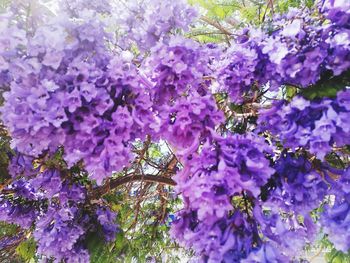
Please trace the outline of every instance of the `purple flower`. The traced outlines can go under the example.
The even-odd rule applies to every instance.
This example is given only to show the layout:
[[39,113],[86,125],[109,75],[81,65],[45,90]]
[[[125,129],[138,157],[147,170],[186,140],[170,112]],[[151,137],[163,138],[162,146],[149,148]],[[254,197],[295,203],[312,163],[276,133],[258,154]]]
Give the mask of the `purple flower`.
[[45,197],[50,199],[60,192],[62,188],[62,183],[60,171],[52,169],[49,169],[37,175],[37,177],[31,180],[30,181],[31,184],[37,192],[42,191]]
[[119,229],[118,225],[116,223],[116,219],[117,215],[113,212],[107,208],[98,207],[96,211],[97,219],[102,228],[103,234],[104,234],[104,238],[109,242],[115,240],[115,236]]
[[272,245],[268,243],[266,243],[254,251],[251,252],[247,258],[242,260],[241,262],[244,263],[267,263],[274,262],[279,263],[286,262],[288,261],[288,257],[280,253],[280,252],[277,248]]
[[283,105],[283,102],[276,103],[269,109],[260,111],[258,122],[259,126],[258,131],[264,131],[268,130],[282,141],[286,147],[291,147],[293,150],[299,147],[304,147],[317,156],[321,160],[330,152],[335,143],[339,147],[349,143],[348,136],[343,137],[349,129],[346,120],[349,113],[346,107],[346,97],[349,92],[346,88],[346,90],[339,92],[337,98],[333,100],[326,99],[309,102],[299,96],[295,96],[289,104]]
[[245,192],[251,197],[258,197],[261,188],[268,180],[274,172],[264,154],[271,154],[271,148],[260,138],[251,134],[246,135],[236,135],[225,137],[219,137],[211,143],[206,143],[198,154],[193,154],[191,159],[186,160],[185,167],[175,178],[177,182],[176,190],[182,194],[186,207],[178,214],[180,218],[172,224],[171,234],[184,246],[193,248],[197,254],[202,255],[204,261],[224,262],[238,261],[246,257],[252,248],[253,235],[257,235],[256,226],[246,220],[246,216],[233,207],[229,197]]
[[350,206],[348,201],[341,202],[337,202],[333,207],[326,207],[325,211],[321,219],[323,226],[324,231],[328,236],[329,240],[333,243],[336,249],[344,252],[345,254],[350,248],[350,237],[349,233],[350,227]]
[[17,224],[23,228],[27,229],[31,227],[37,215],[35,210],[31,204],[17,204],[4,199],[0,196],[0,221],[5,221],[9,223]]
[[327,183],[322,178],[322,173],[314,170],[311,163],[303,156],[295,156],[290,153],[283,153],[281,157],[276,162],[275,166],[276,172],[275,179],[278,183],[278,187],[272,197],[277,199],[277,196],[280,195],[279,199],[280,205],[278,205],[286,210],[290,210],[295,211],[304,215],[308,214],[311,210],[316,208],[320,205],[327,193],[328,187]]
[[158,42],[167,42],[169,38],[168,34],[177,29],[187,30],[190,23],[196,18],[196,11],[183,0],[174,2],[172,1],[148,0],[146,1],[127,2],[127,8],[123,7],[117,10],[119,17],[119,21],[122,26],[123,31],[126,33],[125,37],[120,41],[123,46],[129,45],[133,42],[135,42],[140,50],[145,51],[150,49],[155,46]]
[[59,208],[52,206],[50,206],[45,214],[41,215],[37,221],[33,236],[37,242],[38,246],[38,253],[43,255],[48,258],[52,257],[55,258],[55,262],[59,262],[63,260],[78,262],[78,260],[83,258],[88,259],[88,252],[79,246],[80,238],[84,235],[85,231],[82,225],[77,224],[76,217],[77,209],[74,207],[70,208],[66,207]]
[[207,140],[211,135],[211,131],[224,120],[223,115],[217,108],[215,103],[210,96],[201,96],[197,93],[177,100],[173,106],[168,108],[167,114],[161,115],[161,123],[162,125],[161,136],[168,140],[170,143],[178,148],[178,154],[181,156],[187,156],[197,149],[201,141]]
[[[160,44],[152,49],[152,54],[145,64],[148,68],[153,70],[149,74],[154,82],[154,88],[152,83],[148,83],[153,101],[155,107],[160,107],[165,104],[171,104],[171,102],[186,94],[205,93],[204,89],[206,85],[204,78],[205,76],[210,74],[210,69],[208,65],[210,61],[210,56],[213,52],[206,48],[191,40],[183,38],[177,36],[170,39],[168,44]],[[166,57],[163,56],[167,53]]]

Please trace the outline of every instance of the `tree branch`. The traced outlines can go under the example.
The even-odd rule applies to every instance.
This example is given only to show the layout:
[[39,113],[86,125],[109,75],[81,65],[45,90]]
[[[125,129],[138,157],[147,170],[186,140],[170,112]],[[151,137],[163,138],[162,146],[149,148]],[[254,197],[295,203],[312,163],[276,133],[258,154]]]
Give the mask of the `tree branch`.
[[226,42],[230,47],[230,40],[231,32],[220,24],[218,21],[212,20],[210,18],[203,16],[201,16],[201,20],[216,28],[222,32],[224,34]]
[[130,182],[141,181],[145,182],[158,183],[173,186],[177,185],[176,184],[176,183],[173,179],[161,176],[159,176],[144,174],[146,175],[131,175],[120,177],[113,179],[107,184],[102,186],[95,189],[94,190],[90,196],[90,199],[98,199],[105,194],[110,190],[118,187],[122,185]]

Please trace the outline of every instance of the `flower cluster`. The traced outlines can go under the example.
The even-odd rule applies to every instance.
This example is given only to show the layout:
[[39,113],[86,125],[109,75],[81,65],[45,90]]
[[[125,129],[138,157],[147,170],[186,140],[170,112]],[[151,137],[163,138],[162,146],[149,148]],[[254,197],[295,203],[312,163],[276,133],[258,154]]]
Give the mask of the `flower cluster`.
[[[3,121],[8,128],[13,139],[13,145],[22,153],[37,156],[47,150],[53,152],[58,146],[63,145],[66,160],[70,166],[82,159],[85,163],[87,170],[96,181],[100,184],[105,177],[118,170],[128,163],[130,157],[129,142],[137,138],[143,139],[146,133],[150,133],[156,127],[153,116],[150,111],[151,105],[150,99],[139,79],[137,69],[125,58],[113,58],[105,45],[104,39],[108,39],[109,35],[105,33],[103,24],[96,21],[89,20],[84,22],[74,21],[67,23],[53,23],[38,28],[24,51],[28,55],[19,57],[12,61],[13,69],[8,69],[13,79],[10,84],[10,91],[3,93],[5,103],[1,109]],[[14,51],[15,46],[11,45],[5,48]],[[9,35],[11,42],[13,37]]]
[[[326,13],[330,16],[331,23],[322,23],[310,13],[303,11],[302,13],[292,8],[288,14],[276,16],[268,30],[271,34],[264,30],[246,29],[227,52],[223,54],[219,64],[218,80],[222,85],[222,89],[226,90],[234,102],[243,103],[243,96],[247,95],[252,96],[254,91],[267,84],[272,91],[282,85],[292,85],[304,88],[316,83],[322,75],[331,71],[334,75],[339,75],[350,68],[350,32],[344,19],[332,19],[335,8],[329,8]],[[344,16],[350,16],[345,12]]]
[[172,225],[172,235],[186,247],[193,247],[196,252],[205,256],[210,261],[220,262],[227,256],[226,262],[232,262],[246,257],[251,249],[251,245],[258,236],[254,224],[247,220],[247,215],[237,211],[230,217],[228,212],[234,210],[229,198],[244,192],[249,196],[256,197],[260,194],[260,187],[267,183],[274,171],[270,166],[265,154],[272,154],[271,148],[260,138],[251,134],[247,135],[236,135],[216,138],[214,145],[206,144],[201,150],[200,154],[193,154],[192,158],[186,162],[185,169],[174,178],[178,182],[177,189],[183,196],[185,204],[185,209],[179,213],[180,218]]
[[[335,168],[324,162],[311,162],[305,153],[298,153],[282,152],[281,156],[277,159],[273,167],[276,171],[269,183],[263,186],[260,204],[263,209],[256,205],[254,209],[254,217],[260,224],[262,233],[275,242],[275,246],[286,255],[290,257],[296,256],[302,249],[306,242],[312,243],[321,226],[324,232],[329,235],[329,239],[333,242],[336,248],[341,250],[346,251],[350,248],[349,236],[343,234],[349,229],[349,224],[346,220],[348,213],[348,207],[349,201],[347,195],[350,191],[348,186],[349,182],[349,168],[345,170]],[[336,199],[335,206],[325,205],[325,211],[321,216],[320,225],[310,218],[310,214],[314,209],[318,208],[328,199],[330,194],[334,194]],[[301,225],[299,221],[301,217],[303,221]],[[292,239],[293,247],[289,247]]]
[[38,171],[33,166],[33,164],[34,158],[22,154],[22,153],[14,151],[16,152],[14,154],[10,152],[9,157],[10,161],[8,167],[9,174],[14,177],[21,176],[29,177],[36,174]]
[[[278,207],[271,206],[269,202],[264,203],[257,200],[253,212],[254,218],[259,226],[260,234],[277,252],[274,253],[290,259],[298,257],[307,243],[311,243],[315,240],[318,229],[317,225],[313,221],[310,215],[301,216],[295,213],[286,213]],[[257,253],[253,249],[253,254]],[[272,259],[275,255],[271,255]]]
[[15,200],[8,200],[0,195],[0,221],[3,221],[19,225],[20,226],[25,229],[31,227],[31,226],[34,221],[36,217],[36,213],[33,208],[31,204],[20,204]]
[[288,258],[282,254],[271,245],[267,243],[266,243],[257,249],[251,252],[247,258],[242,260],[241,262],[244,263],[258,263],[283,262],[287,262]]
[[350,200],[346,200],[341,202],[337,202],[333,207],[327,207],[321,219],[322,220],[323,230],[328,236],[329,240],[333,243],[335,248],[344,252],[347,253],[350,248],[350,237],[349,233],[350,229]]
[[[310,217],[309,213],[320,205],[329,191],[329,186],[334,183],[330,176],[342,175],[342,171],[334,169],[323,163],[317,168],[303,155],[297,155],[290,153],[283,153],[276,161],[272,169],[264,154],[272,154],[270,147],[266,145],[262,138],[255,136],[234,135],[219,139],[212,145],[204,145],[199,154],[193,154],[192,159],[187,161],[184,169],[175,178],[178,184],[176,190],[182,194],[186,207],[177,214],[178,218],[172,225],[171,233],[183,246],[192,248],[201,256],[203,261],[222,262],[270,262],[274,260],[278,262],[284,262],[299,255],[306,243],[311,243],[315,238],[319,228]],[[347,190],[344,177],[339,185],[344,184]],[[344,243],[343,236],[340,240]]]
[[191,247],[201,258],[200,262],[239,262],[246,257],[252,250],[252,244],[258,237],[256,225],[249,223],[247,217],[239,211],[235,211],[233,215],[229,218],[225,216],[221,218],[216,218],[217,220],[213,222],[200,221],[196,211],[184,210],[178,214],[179,218],[172,226],[171,233],[180,243],[183,247]]
[[22,46],[26,46],[28,43],[26,36],[26,31],[18,26],[15,22],[13,18],[13,13],[6,13],[4,14],[0,14],[0,30],[1,34],[0,39],[0,87],[6,90],[10,84],[12,77],[10,71],[18,69],[18,57],[24,54],[20,47]]
[[348,1],[338,0],[335,1],[331,0],[322,0],[324,1],[320,1],[320,8],[321,12],[326,12],[327,14],[327,18],[331,20],[333,22],[341,26],[343,26],[349,29],[350,13],[350,4]]
[[323,213],[321,219],[321,223],[324,231],[328,236],[329,240],[333,243],[336,249],[341,250],[346,254],[350,248],[350,237],[349,233],[350,229],[350,201],[349,197],[350,189],[350,167],[348,167],[341,175],[340,179],[334,183],[333,193],[335,197],[334,204],[330,204],[326,205]]
[[260,111],[258,122],[260,126],[260,131],[265,131],[267,130],[280,139],[285,147],[289,147],[294,150],[299,147],[303,147],[308,150],[322,160],[327,153],[331,151],[332,146],[340,147],[350,143],[350,138],[346,135],[350,132],[350,127],[347,120],[350,116],[350,109],[349,105],[350,91],[347,89],[338,93],[336,100],[326,99],[311,101],[306,101],[303,97],[299,96],[294,97],[290,103],[286,104],[282,101],[273,104],[271,108]]
[[[17,224],[24,228],[29,228],[34,225],[35,227],[33,235],[38,245],[38,253],[43,255],[43,257],[48,259],[53,257],[57,263],[63,261],[76,262],[89,262],[89,255],[84,244],[86,236],[90,231],[99,231],[107,242],[114,240],[119,228],[116,222],[116,214],[104,206],[92,207],[93,211],[86,213],[84,206],[86,195],[86,189],[80,184],[63,177],[62,172],[56,169],[48,169],[30,178],[26,176],[16,180],[5,188],[5,194],[0,194],[0,220]],[[11,195],[6,195],[7,191]]]
[[276,171],[274,178],[275,189],[270,197],[270,201],[280,208],[287,212],[292,211],[306,216],[311,210],[319,207],[321,203],[324,199],[327,193],[328,188],[328,184],[326,180],[327,173],[326,169],[321,169],[324,167],[318,167],[321,171],[317,172],[312,163],[304,156],[295,156],[290,153],[283,153],[273,166]]
[[[257,76],[257,71],[259,60],[259,56],[258,52],[255,48],[250,46],[245,43],[240,43],[229,48],[225,54],[223,59],[220,59],[220,65],[223,68],[219,71],[218,78],[221,85],[220,90],[227,91],[232,101],[238,103],[243,102],[243,99],[246,93],[251,93],[252,87],[259,82],[259,78]],[[260,85],[265,83],[259,83]]]
[[34,233],[34,237],[38,244],[38,253],[45,255],[48,259],[52,257],[55,258],[55,262],[60,262],[63,260],[71,262],[89,262],[89,255],[86,249],[79,246],[79,241],[85,232],[82,222],[78,222],[79,215],[76,214],[80,211],[75,207],[60,207],[50,206],[47,212],[40,216],[36,222],[36,227]]
[[49,199],[53,198],[54,196],[60,192],[62,188],[62,184],[60,171],[59,171],[55,169],[50,169],[48,170],[47,170],[42,173],[38,174],[38,176],[30,181],[31,184],[37,193],[41,193],[45,197]]
[[156,84],[151,89],[152,98],[155,106],[161,106],[165,104],[170,104],[175,100],[182,96],[182,95],[197,92],[201,95],[207,94],[210,81],[204,78],[210,75],[211,71],[208,64],[210,63],[212,52],[207,48],[194,41],[177,36],[171,38],[168,44],[161,44],[152,49],[152,54],[147,60],[145,64],[150,69],[148,75],[151,75],[152,81]]
[[105,207],[98,207],[96,211],[97,219],[99,223],[102,227],[103,235],[106,241],[113,241],[115,238],[115,236],[118,231],[118,225],[116,225],[116,217],[117,215],[109,209]]
[[164,0],[144,0],[142,1],[129,1],[123,5],[121,3],[118,13],[118,21],[122,28],[124,35],[121,41],[123,45],[130,45],[130,42],[135,42],[140,50],[146,51],[155,46],[157,43],[162,42],[166,43],[169,39],[168,34],[176,29],[181,29],[187,31],[190,24],[196,16],[196,11],[183,0],[176,1]]
[[162,136],[172,145],[177,148],[177,154],[184,155],[189,154],[197,150],[201,142],[205,141],[205,139],[211,137],[211,131],[213,131],[217,125],[224,121],[224,117],[222,112],[218,110],[215,102],[210,95],[201,96],[197,93],[194,93],[186,97],[179,98],[173,105],[168,107],[164,112],[160,113],[162,122],[161,121]]

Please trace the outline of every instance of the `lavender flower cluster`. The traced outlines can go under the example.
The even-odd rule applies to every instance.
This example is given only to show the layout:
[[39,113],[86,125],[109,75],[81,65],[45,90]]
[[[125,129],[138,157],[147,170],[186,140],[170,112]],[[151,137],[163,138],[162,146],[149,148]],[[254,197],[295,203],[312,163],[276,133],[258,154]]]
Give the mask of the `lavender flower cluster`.
[[[5,194],[0,194],[0,220],[17,224],[24,228],[29,228],[34,225],[33,237],[37,242],[37,252],[42,255],[42,259],[49,259],[54,258],[54,262],[68,261],[69,262],[89,262],[89,254],[84,243],[88,233],[92,231],[96,231],[100,228],[101,234],[107,242],[113,241],[119,228],[116,222],[116,214],[106,207],[99,206],[87,213],[84,209],[84,205],[86,201],[86,189],[78,183],[65,179],[60,171],[56,169],[49,169],[40,173],[33,177],[25,177],[17,179],[5,188]],[[11,195],[6,195],[7,191]]]
[[348,25],[350,5],[345,3],[338,13],[339,8],[329,4],[327,8],[323,9],[324,14],[331,22],[325,23],[316,18],[306,11],[299,12],[293,9],[286,14],[276,16],[268,29],[271,33],[263,29],[245,29],[242,34],[220,60],[218,68],[218,78],[223,90],[228,92],[233,102],[242,103],[245,96],[251,97],[255,91],[266,85],[273,90],[282,85],[292,85],[304,88],[316,83],[324,73],[330,72],[334,75],[339,75],[350,68],[350,33]]
[[[243,102],[243,98],[247,93],[251,93],[253,86],[257,84],[258,81],[260,85],[266,84],[260,79],[256,76],[262,72],[258,68],[259,60],[259,55],[255,48],[252,48],[245,44],[237,44],[228,49],[223,58],[220,59],[220,67],[218,75],[218,80],[220,84],[220,91],[226,91],[230,97],[231,101],[238,103]],[[260,72],[260,73],[257,73],[258,69]]]
[[202,96],[208,94],[209,90],[210,80],[206,80],[205,77],[209,77],[212,72],[209,65],[214,54],[214,52],[207,48],[192,40],[177,36],[170,38],[170,39],[168,44],[160,44],[153,48],[151,56],[147,60],[144,65],[148,71],[147,73],[151,78],[154,84],[151,91],[152,100],[156,108],[166,104],[171,104],[175,100],[179,98],[185,94],[198,93]]
[[178,156],[184,156],[189,155],[197,150],[200,144],[204,141],[211,138],[211,133],[224,119],[223,113],[217,109],[216,103],[210,95],[201,96],[197,93],[194,93],[186,97],[181,97],[170,107],[163,106],[164,113],[160,114],[161,122],[162,136],[172,145],[176,147]]
[[[220,139],[216,138],[216,143],[204,145],[199,154],[194,154],[192,159],[186,161],[185,168],[175,178],[178,184],[176,189],[184,198],[185,208],[178,213],[176,221],[172,224],[171,235],[179,241],[181,245],[192,248],[201,257],[200,261],[207,262],[286,262],[299,256],[305,245],[314,242],[321,225],[338,248],[346,251],[349,247],[348,235],[340,235],[340,232],[348,229],[349,225],[346,218],[348,214],[348,201],[346,195],[349,191],[347,172],[333,168],[324,162],[317,167],[309,161],[305,155],[298,155],[286,152],[280,155],[272,168],[266,156],[273,157],[271,148],[260,138],[253,135],[235,135]],[[321,205],[327,195],[333,192],[338,193],[343,192],[338,188],[343,189],[344,193],[340,198],[341,204],[330,208],[321,216],[325,218],[319,226],[310,216],[310,212]],[[334,175],[341,177],[341,181],[334,181]],[[340,230],[335,226],[341,225]]]
[[331,180],[327,180],[327,173],[325,167],[320,167],[320,171],[318,171],[314,168],[312,163],[304,156],[294,156],[290,153],[283,153],[275,163],[274,168],[276,171],[276,177],[274,178],[275,188],[269,199],[270,203],[286,211],[291,211],[306,216],[312,210],[320,206],[328,192],[329,184]]
[[[101,185],[103,179],[113,171],[119,170],[129,162],[130,156],[129,142],[137,138],[142,138],[154,128],[154,118],[150,111],[151,104],[150,98],[138,76],[138,70],[126,59],[112,56],[111,52],[106,48],[104,40],[109,38],[102,24],[95,20],[90,20],[81,22],[64,20],[60,23],[56,22],[38,28],[33,37],[30,37],[23,56],[18,56],[14,59],[5,56],[9,51],[20,52],[12,45],[8,46],[0,52],[4,59],[11,59],[11,67],[5,68],[12,78],[9,91],[4,93],[5,103],[1,108],[3,122],[9,128],[13,141],[13,146],[23,153],[30,155],[37,156],[46,151],[55,151],[58,146],[64,146],[66,161],[71,165],[83,159],[90,176]],[[9,39],[13,41],[12,35],[8,35]]]
[[35,230],[33,234],[38,243],[38,252],[48,258],[54,257],[56,262],[60,262],[63,260],[71,262],[89,262],[89,255],[86,249],[83,249],[79,244],[79,239],[81,239],[85,232],[82,223],[77,220],[79,210],[75,207],[60,207],[50,206],[45,214],[40,215],[36,223]]
[[272,149],[260,138],[252,134],[246,135],[235,135],[224,138],[216,138],[216,143],[204,145],[199,154],[193,154],[193,158],[186,162],[185,167],[175,178],[177,184],[177,191],[182,193],[186,207],[178,213],[179,219],[173,223],[172,234],[184,247],[192,247],[199,255],[203,255],[209,262],[233,262],[245,258],[251,250],[253,242],[257,237],[256,226],[248,220],[247,215],[237,210],[230,217],[229,212],[234,210],[230,200],[230,196],[239,195],[244,192],[253,197],[257,197],[260,193],[260,187],[267,183],[274,171],[269,165],[269,161],[264,154],[272,154]]
[[350,128],[348,120],[350,116],[350,90],[346,89],[337,93],[337,99],[326,99],[309,101],[300,96],[294,97],[291,102],[287,104],[283,101],[279,101],[273,104],[272,108],[260,110],[258,123],[260,126],[260,131],[268,131],[279,138],[285,147],[289,147],[294,150],[297,148],[302,147],[314,154],[320,159],[323,159],[327,153],[331,151],[333,146],[341,147],[350,143],[350,139],[348,135],[350,131]]
[[350,189],[350,166],[342,173],[339,180],[335,182],[335,186],[332,190],[332,193],[335,199],[333,204],[326,205],[320,221],[323,227],[323,231],[328,235],[328,239],[333,243],[335,248],[342,251],[346,254],[350,248],[350,201],[349,197]]
[[[306,244],[311,244],[315,239],[318,232],[319,228],[314,222],[310,215],[302,216],[296,213],[286,213],[283,209],[274,206],[267,202],[261,202],[257,199],[255,205],[253,212],[254,218],[259,227],[259,233],[263,241],[269,245],[274,251],[273,255],[265,254],[262,259],[266,258],[267,260],[276,260],[276,262],[287,262],[299,258]],[[260,249],[259,245],[257,248],[252,250],[251,254],[255,255]]]
[[335,248],[344,252],[347,253],[350,248],[350,237],[349,233],[350,229],[350,200],[337,201],[335,205],[327,207],[323,215],[322,216],[321,220],[323,227],[323,231],[328,235],[328,239],[333,243]]
[[169,33],[173,32],[180,29],[186,31],[189,29],[189,25],[194,19],[197,16],[194,8],[189,6],[186,1],[182,0],[175,1],[163,0],[144,0],[140,1],[128,1],[120,6],[117,11],[119,26],[120,24],[123,36],[120,41],[122,46],[128,46],[134,42],[140,50],[145,51],[150,49],[160,42],[167,43],[169,40]]
[[212,72],[210,65],[216,52],[209,47],[201,45],[194,41],[177,36],[170,38],[168,44],[160,44],[151,49],[152,53],[149,58],[145,61],[144,66],[147,69],[145,73],[151,78],[151,81],[144,80],[147,86],[152,102],[152,106],[159,121],[160,129],[158,134],[154,133],[152,138],[162,138],[168,140],[176,150],[179,157],[185,157],[196,151],[200,143],[211,137],[210,133],[224,120],[223,114],[218,109],[214,99],[210,93],[209,88],[211,81],[209,77]]
[[25,229],[29,228],[32,224],[35,218],[36,218],[36,214],[33,210],[32,205],[30,204],[18,204],[17,200],[8,200],[0,195],[0,220],[3,221],[19,225],[20,226]]
[[30,177],[35,175],[38,173],[38,169],[33,167],[34,158],[30,156],[25,155],[17,151],[14,151],[14,153],[9,154],[9,157],[10,161],[7,168],[9,172],[9,174],[15,178],[21,176],[26,177]]

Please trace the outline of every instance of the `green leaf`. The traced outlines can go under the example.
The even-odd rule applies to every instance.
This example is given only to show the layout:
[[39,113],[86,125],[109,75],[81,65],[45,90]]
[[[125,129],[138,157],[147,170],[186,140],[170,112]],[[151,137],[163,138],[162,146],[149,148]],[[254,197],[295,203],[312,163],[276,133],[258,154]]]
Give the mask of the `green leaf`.
[[0,238],[6,236],[10,236],[15,235],[18,231],[18,226],[13,224],[9,224],[5,222],[0,222]]
[[334,167],[335,167],[339,169],[344,169],[346,166],[344,162],[342,160],[336,153],[331,153],[329,154],[325,157],[326,161]]
[[20,243],[16,249],[17,254],[24,260],[26,261],[30,261],[35,255],[36,249],[36,243],[33,238],[28,239]]
[[327,97],[332,98],[336,97],[337,92],[341,90],[347,86],[350,85],[350,71],[347,71],[341,75],[324,79],[323,81],[322,78],[319,82],[312,86],[304,89],[302,89],[301,94],[306,98],[310,100]]
[[162,155],[159,145],[155,144],[151,144],[149,148],[149,152],[150,158],[154,159],[155,158],[160,158]]
[[342,252],[335,249],[332,244],[327,239],[326,242],[324,244],[326,248],[332,247],[332,250],[328,253],[325,254],[325,258],[327,262],[332,263],[346,263],[350,262],[350,254],[349,252],[346,254]]
[[198,5],[205,9],[207,12],[206,11],[206,16],[213,18],[219,21],[223,20],[228,17],[236,10],[240,7],[236,0],[223,1],[217,0],[189,0],[189,3],[193,5]]
[[296,87],[288,86],[286,88],[286,96],[287,100],[291,100],[296,94],[297,93],[297,89]]
[[116,262],[116,256],[110,248],[111,248],[111,244],[106,243],[103,238],[102,238],[96,233],[92,233],[90,234],[89,234],[86,240],[88,249],[90,254],[90,262],[93,263],[112,263]]
[[118,234],[117,232],[115,243],[115,248],[117,251],[121,251],[125,246],[125,237],[123,232],[119,232]]

